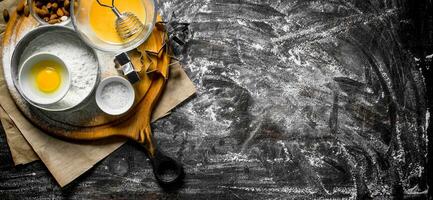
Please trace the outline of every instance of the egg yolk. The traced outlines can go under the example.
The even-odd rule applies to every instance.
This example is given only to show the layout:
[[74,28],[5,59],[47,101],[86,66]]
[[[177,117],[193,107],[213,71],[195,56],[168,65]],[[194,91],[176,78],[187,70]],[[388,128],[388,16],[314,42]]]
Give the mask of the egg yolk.
[[60,83],[60,75],[54,68],[48,67],[38,73],[36,79],[37,85],[40,90],[44,92],[52,92],[56,90],[59,87]]
[[35,83],[38,89],[43,92],[47,93],[51,93],[56,91],[59,87],[61,83],[61,79],[60,68],[59,64],[53,61],[44,61],[37,63],[33,68],[33,75],[35,79]]

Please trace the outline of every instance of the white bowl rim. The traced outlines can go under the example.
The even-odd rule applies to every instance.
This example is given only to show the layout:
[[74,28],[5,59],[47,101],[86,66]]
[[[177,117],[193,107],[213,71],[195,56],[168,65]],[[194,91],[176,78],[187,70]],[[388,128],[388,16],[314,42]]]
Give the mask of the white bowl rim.
[[[134,89],[132,85],[128,80],[123,77],[115,75],[116,76],[110,76],[103,79],[99,84],[96,90],[95,97],[97,106],[106,114],[117,116],[115,115],[121,115],[125,113],[131,109],[134,103],[135,99],[135,93]],[[127,87],[130,92],[131,96],[125,106],[119,109],[112,109],[105,105],[102,100],[101,98],[102,90],[108,83],[112,83],[113,82],[119,82]]]
[[[55,55],[51,53],[47,52],[40,52],[30,56],[23,62],[19,66],[18,78],[18,82],[19,88],[23,96],[26,100],[36,104],[43,105],[47,105],[55,103],[63,99],[66,95],[70,89],[71,85],[71,74],[69,69],[62,59]],[[53,57],[55,57],[57,61],[60,61],[63,68],[64,68],[68,78],[67,78],[65,89],[54,98],[50,101],[40,101],[36,100],[27,94],[23,88],[21,79],[23,70],[26,65],[31,59],[35,59],[37,57],[42,55],[47,55]]]

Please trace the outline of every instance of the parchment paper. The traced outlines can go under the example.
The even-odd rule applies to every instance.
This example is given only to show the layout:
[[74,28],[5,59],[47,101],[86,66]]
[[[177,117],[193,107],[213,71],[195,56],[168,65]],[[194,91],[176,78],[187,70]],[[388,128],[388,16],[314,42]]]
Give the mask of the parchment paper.
[[[0,69],[0,99],[1,107],[7,112],[2,115],[2,121],[14,123],[9,123],[5,131],[8,139],[8,143],[11,150],[15,164],[22,164],[30,162],[38,158],[32,154],[36,153],[44,163],[52,174],[61,187],[65,186],[85,172],[98,162],[118,148],[126,141],[122,139],[115,138],[82,144],[71,143],[52,137],[33,126],[20,112],[11,99],[3,78],[3,71]],[[170,77],[167,83],[165,91],[158,105],[153,112],[152,122],[167,115],[169,111],[194,94],[196,90],[193,84],[179,64],[175,64],[171,66]],[[21,132],[35,151],[33,152],[20,136]]]
[[8,114],[6,113],[2,107],[0,107],[0,116],[1,122],[6,134],[7,142],[9,146],[12,157],[15,165],[26,164],[35,160],[39,160],[39,158],[17,128],[14,123],[10,118]]

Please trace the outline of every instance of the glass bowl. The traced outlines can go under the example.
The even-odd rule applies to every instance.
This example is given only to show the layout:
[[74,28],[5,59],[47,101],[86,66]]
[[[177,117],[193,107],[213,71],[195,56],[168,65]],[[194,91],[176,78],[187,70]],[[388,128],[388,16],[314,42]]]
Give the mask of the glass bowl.
[[40,17],[38,15],[35,10],[33,3],[36,0],[27,0],[27,4],[29,7],[30,12],[34,19],[36,19],[40,24],[45,25],[65,25],[70,23],[71,21],[71,17],[69,16],[67,20],[59,22],[54,24],[50,24]]
[[90,24],[90,11],[92,4],[96,2],[96,0],[71,0],[71,5],[73,5],[77,2],[75,9],[72,6],[70,10],[73,25],[80,38],[86,43],[90,46],[96,49],[107,52],[113,52],[117,53],[124,52],[131,50],[137,47],[141,44],[146,41],[152,32],[155,25],[157,13],[157,5],[156,0],[140,0],[144,7],[145,13],[145,19],[139,18],[139,20],[144,24],[144,29],[131,39],[121,43],[114,43],[105,41],[98,37],[96,33],[93,30]]

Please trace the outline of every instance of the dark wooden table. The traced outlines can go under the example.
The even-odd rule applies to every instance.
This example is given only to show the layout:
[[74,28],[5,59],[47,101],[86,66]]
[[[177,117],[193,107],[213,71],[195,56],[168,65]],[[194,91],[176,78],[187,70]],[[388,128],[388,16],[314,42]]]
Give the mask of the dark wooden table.
[[185,69],[198,88],[196,96],[178,108],[168,117],[152,125],[159,144],[163,150],[184,163],[187,174],[184,186],[177,191],[164,191],[155,183],[150,166],[141,149],[133,143],[128,143],[65,188],[60,188],[40,161],[14,168],[3,130],[0,135],[0,199],[135,199],[262,199],[373,198],[384,199],[399,198],[426,199],[427,178],[426,169],[432,169],[427,163],[427,132],[426,111],[430,103],[427,99],[425,81],[421,76],[430,73],[425,67],[430,61],[423,58],[432,52],[431,27],[426,25],[431,16],[425,3],[410,4],[406,1],[366,0],[336,1],[332,0],[310,1],[285,0],[281,1],[231,0],[170,0],[159,3],[165,17],[174,11],[178,21],[191,22],[192,37],[181,56]]

